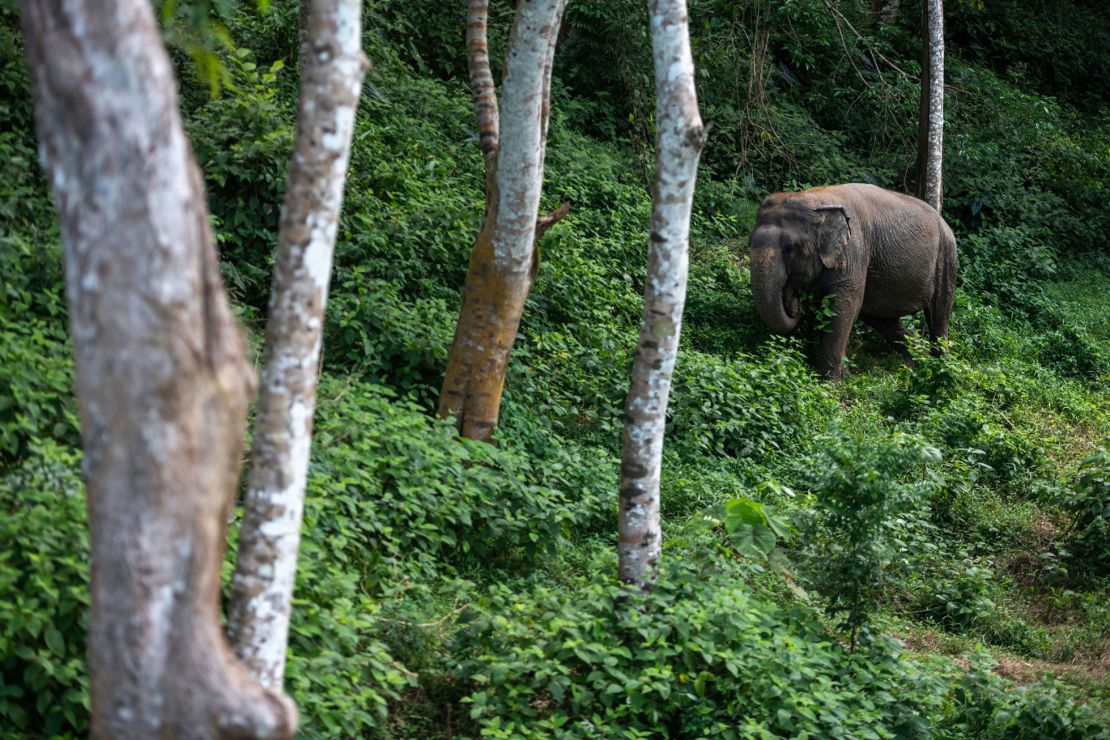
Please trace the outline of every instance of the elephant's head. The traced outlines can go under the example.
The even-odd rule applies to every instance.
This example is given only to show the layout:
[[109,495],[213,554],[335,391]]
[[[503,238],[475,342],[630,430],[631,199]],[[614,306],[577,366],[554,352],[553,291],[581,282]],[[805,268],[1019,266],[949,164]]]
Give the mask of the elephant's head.
[[750,263],[752,291],[760,318],[776,333],[789,333],[796,327],[798,320],[798,299],[796,293],[813,285],[824,269],[843,269],[846,249],[851,236],[850,218],[844,205],[825,203],[807,193],[776,193],[765,199],[760,208],[755,229],[750,238]]

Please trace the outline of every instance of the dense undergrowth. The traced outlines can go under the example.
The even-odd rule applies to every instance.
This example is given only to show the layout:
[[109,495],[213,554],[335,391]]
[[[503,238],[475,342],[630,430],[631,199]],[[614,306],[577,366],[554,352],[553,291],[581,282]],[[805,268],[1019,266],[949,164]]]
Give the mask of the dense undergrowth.
[[[1090,67],[1107,61],[1108,14],[1095,3],[1047,2],[1056,22],[1043,25],[1017,2],[950,3],[945,212],[960,241],[961,279],[948,354],[905,368],[871,331],[859,326],[849,351],[853,372],[837,387],[817,382],[807,358],[821,329],[814,320],[791,340],[768,337],[751,305],[744,244],[762,193],[812,184],[860,180],[910,190],[916,126],[916,2],[889,28],[867,26],[867,3],[691,1],[702,111],[715,124],[696,196],[687,320],[671,403],[663,482],[664,564],[660,585],[645,604],[617,590],[613,546],[621,416],[641,304],[649,200],[651,80],[641,2],[571,3],[557,68],[545,201],[573,201],[572,213],[543,239],[541,266],[512,360],[496,447],[467,443],[432,416],[470,246],[481,216],[481,168],[462,55],[463,7],[437,0],[368,2],[366,47],[374,63],[360,110],[336,261],[290,648],[288,686],[301,708],[304,736],[1089,738],[1110,736],[1110,456],[1110,267],[1106,255],[1110,77]],[[56,220],[38,167],[14,11],[0,9],[0,705],[2,735],[81,735],[88,727],[84,668],[87,546]],[[224,19],[238,48],[221,52],[227,79],[217,98],[181,53],[182,106],[207,182],[229,288],[257,346],[295,109],[295,7],[277,5],[265,16],[241,10]],[[492,9],[494,58],[502,52],[512,6],[500,2]]]

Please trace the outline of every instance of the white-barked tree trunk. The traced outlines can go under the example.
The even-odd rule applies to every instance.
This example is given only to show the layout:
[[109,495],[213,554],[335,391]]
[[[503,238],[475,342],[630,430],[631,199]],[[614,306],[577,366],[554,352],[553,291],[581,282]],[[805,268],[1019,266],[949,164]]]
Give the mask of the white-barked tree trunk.
[[488,0],[470,0],[467,39],[470,78],[486,172],[486,204],[484,222],[472,250],[457,327],[451,347],[439,402],[439,415],[454,418],[462,436],[487,442],[497,426],[506,369],[537,265],[534,245],[546,229],[566,214],[569,203],[543,219],[537,220],[542,189],[553,59],[566,0],[519,0],[509,42],[499,111],[490,69],[486,33]]
[[41,153],[60,219],[89,512],[91,552],[91,605],[88,640],[92,736],[110,738],[286,738],[296,729],[296,710],[284,694],[261,686],[234,655],[223,633],[220,614],[221,570],[228,517],[238,485],[245,419],[255,380],[245,342],[230,309],[221,280],[202,181],[181,123],[172,69],[148,0],[23,0],[22,17]]
[[625,411],[619,496],[619,576],[622,581],[649,590],[656,576],[661,550],[661,529],[659,511],[660,473],[667,404],[678,347],[686,291],[690,217],[698,164],[706,133],[698,113],[685,0],[649,0],[656,91],[656,164],[644,312]]
[[282,686],[305,491],[325,309],[357,105],[367,63],[361,47],[361,0],[304,0],[311,3],[302,39],[300,98],[297,127],[279,231],[265,342],[265,356],[238,554],[228,614],[228,631],[234,648],[263,686],[277,688]]
[[918,197],[927,202],[940,212],[942,205],[942,189],[944,74],[943,0],[923,0],[922,61],[920,111],[918,146]]

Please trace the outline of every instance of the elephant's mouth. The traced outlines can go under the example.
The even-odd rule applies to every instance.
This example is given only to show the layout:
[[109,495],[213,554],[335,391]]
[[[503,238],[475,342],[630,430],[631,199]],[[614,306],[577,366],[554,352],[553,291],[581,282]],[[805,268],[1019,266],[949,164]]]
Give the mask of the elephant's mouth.
[[788,284],[784,287],[783,294],[783,306],[786,313],[791,319],[797,319],[799,310],[799,302],[792,285]]

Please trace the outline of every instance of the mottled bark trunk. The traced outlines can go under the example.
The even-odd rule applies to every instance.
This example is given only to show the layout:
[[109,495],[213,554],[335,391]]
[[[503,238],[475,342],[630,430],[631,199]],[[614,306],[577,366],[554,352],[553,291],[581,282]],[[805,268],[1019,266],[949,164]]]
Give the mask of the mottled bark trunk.
[[537,223],[548,119],[550,78],[556,41],[566,0],[522,0],[518,5],[509,43],[500,115],[489,68],[486,34],[486,0],[472,0],[468,20],[468,56],[472,89],[486,169],[486,210],[484,223],[473,248],[463,293],[462,306],[439,400],[439,415],[454,417],[462,436],[487,441],[496,427],[508,360],[535,272],[534,242],[566,209]]
[[236,651],[264,687],[279,688],[282,684],[305,489],[324,314],[356,110],[366,63],[361,47],[361,0],[313,0],[307,20],[297,129],[281,219],[266,334],[265,358],[237,562],[228,614],[229,635]]
[[89,652],[92,735],[99,737],[290,737],[296,724],[296,710],[284,695],[261,687],[233,654],[222,632],[219,609],[221,568],[227,519],[238,482],[246,408],[255,382],[243,338],[230,311],[220,277],[201,179],[181,123],[171,66],[147,0],[23,0],[22,15],[41,151],[60,217],[88,500],[91,549]]
[[656,165],[652,222],[648,250],[648,274],[642,323],[625,410],[618,523],[619,535],[619,578],[642,589],[650,588],[655,578],[661,550],[661,529],[659,515],[659,484],[667,402],[679,341],[687,278],[689,225],[698,162],[706,137],[697,106],[685,0],[649,0],[656,87]]
[[488,0],[470,0],[469,6],[466,39],[471,90],[477,118],[480,148],[482,152],[485,166],[486,188],[485,228],[488,228],[490,220],[496,212],[495,206],[497,197],[495,177],[497,157],[499,146],[499,114],[495,85],[489,61],[487,33],[488,11]]
[[922,60],[917,167],[918,197],[927,202],[940,212],[942,205],[942,186],[944,69],[943,0],[922,0]]

